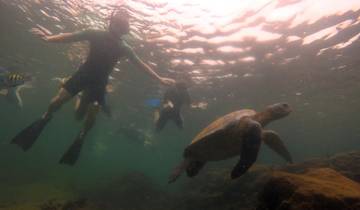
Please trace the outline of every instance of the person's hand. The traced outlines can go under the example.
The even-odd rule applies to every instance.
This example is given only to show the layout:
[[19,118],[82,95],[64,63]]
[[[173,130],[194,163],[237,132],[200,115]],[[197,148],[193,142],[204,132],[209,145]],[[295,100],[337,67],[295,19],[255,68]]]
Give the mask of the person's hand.
[[42,40],[47,41],[49,40],[49,35],[43,31],[38,28],[32,28],[31,30],[30,28],[30,32],[35,35],[41,38]]
[[167,85],[170,86],[175,85],[176,81],[174,79],[162,77],[161,76],[160,80],[163,85]]
[[166,101],[168,102],[164,103],[163,108],[170,108],[170,109],[174,108],[174,104],[170,101]]

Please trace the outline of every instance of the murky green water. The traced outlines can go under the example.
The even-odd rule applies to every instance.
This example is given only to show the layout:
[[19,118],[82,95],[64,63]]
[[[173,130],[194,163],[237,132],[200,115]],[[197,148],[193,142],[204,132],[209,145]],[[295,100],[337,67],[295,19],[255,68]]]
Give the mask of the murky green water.
[[[30,73],[36,78],[33,82],[33,88],[22,90],[24,106],[21,110],[0,97],[0,155],[0,201],[7,202],[18,197],[25,198],[33,194],[24,189],[36,183],[72,189],[76,192],[104,186],[116,177],[135,171],[143,173],[161,187],[171,190],[180,187],[187,178],[172,186],[165,184],[171,170],[180,160],[183,149],[191,140],[195,134],[217,117],[242,108],[252,108],[260,110],[269,104],[282,101],[290,103],[295,111],[287,118],[269,126],[280,133],[296,161],[317,157],[322,157],[340,152],[360,149],[359,107],[360,77],[360,3],[355,0],[334,0],[330,2],[301,0],[295,1],[243,1],[237,5],[234,1],[128,1],[94,0],[90,1],[74,0],[63,1],[27,0],[0,0],[0,66]],[[89,28],[105,28],[111,9],[120,5],[130,14],[131,34],[126,39],[143,60],[150,64],[159,74],[176,79],[186,80],[190,85],[190,93],[194,102],[207,104],[206,109],[188,109],[184,111],[185,129],[180,132],[171,122],[161,134],[155,134],[152,122],[152,108],[145,106],[144,99],[160,97],[165,88],[143,74],[126,61],[122,61],[113,73],[111,82],[115,91],[108,96],[114,113],[113,120],[100,114],[97,124],[86,140],[80,159],[74,168],[57,164],[60,157],[71,143],[81,126],[73,117],[73,101],[63,107],[49,125],[31,150],[25,153],[8,143],[14,135],[42,114],[51,98],[59,88],[59,84],[51,79],[72,74],[80,63],[83,56],[82,45],[44,43],[27,31],[32,27],[41,26],[54,33],[68,32]],[[145,146],[115,133],[119,126],[133,123],[150,134],[152,146]],[[282,160],[267,148],[263,147],[257,163],[282,164]],[[232,163],[237,160],[224,161]]]

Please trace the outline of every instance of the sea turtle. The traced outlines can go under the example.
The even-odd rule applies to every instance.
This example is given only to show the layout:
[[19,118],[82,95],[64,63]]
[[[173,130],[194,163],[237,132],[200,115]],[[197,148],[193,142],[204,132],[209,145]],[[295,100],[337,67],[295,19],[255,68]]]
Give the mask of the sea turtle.
[[174,182],[184,170],[190,178],[197,175],[201,168],[209,161],[215,161],[224,160],[236,156],[240,156],[240,160],[233,169],[231,175],[232,180],[244,174],[257,159],[259,149],[262,141],[287,161],[292,163],[292,157],[276,132],[263,129],[268,123],[274,120],[280,119],[287,116],[291,111],[290,106],[286,103],[278,103],[268,106],[264,111],[259,112],[249,109],[244,109],[233,112],[221,117],[202,130],[185,149],[183,154],[184,159],[179,166],[175,168],[169,178],[169,183]]

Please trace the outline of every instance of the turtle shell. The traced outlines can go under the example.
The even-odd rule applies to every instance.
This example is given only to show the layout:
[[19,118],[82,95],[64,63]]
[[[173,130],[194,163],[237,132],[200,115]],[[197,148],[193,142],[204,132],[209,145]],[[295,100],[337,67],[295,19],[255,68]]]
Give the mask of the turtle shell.
[[252,117],[257,113],[253,110],[247,109],[236,111],[219,118],[213,122],[201,131],[192,141],[186,148],[184,153],[184,157],[204,161],[213,161],[226,159],[240,154],[241,149],[243,132],[239,124],[242,120],[247,119]]

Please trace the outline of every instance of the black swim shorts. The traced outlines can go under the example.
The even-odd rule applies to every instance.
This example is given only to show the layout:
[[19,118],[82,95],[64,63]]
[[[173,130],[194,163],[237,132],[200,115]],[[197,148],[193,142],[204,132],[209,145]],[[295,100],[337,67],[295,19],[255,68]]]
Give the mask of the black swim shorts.
[[88,97],[89,102],[97,102],[101,105],[105,105],[105,97],[106,91],[107,79],[99,78],[95,76],[92,75],[91,72],[84,71],[80,68],[77,72],[72,75],[70,79],[66,81],[63,87],[73,96],[77,94],[82,91],[86,91],[89,94]]

